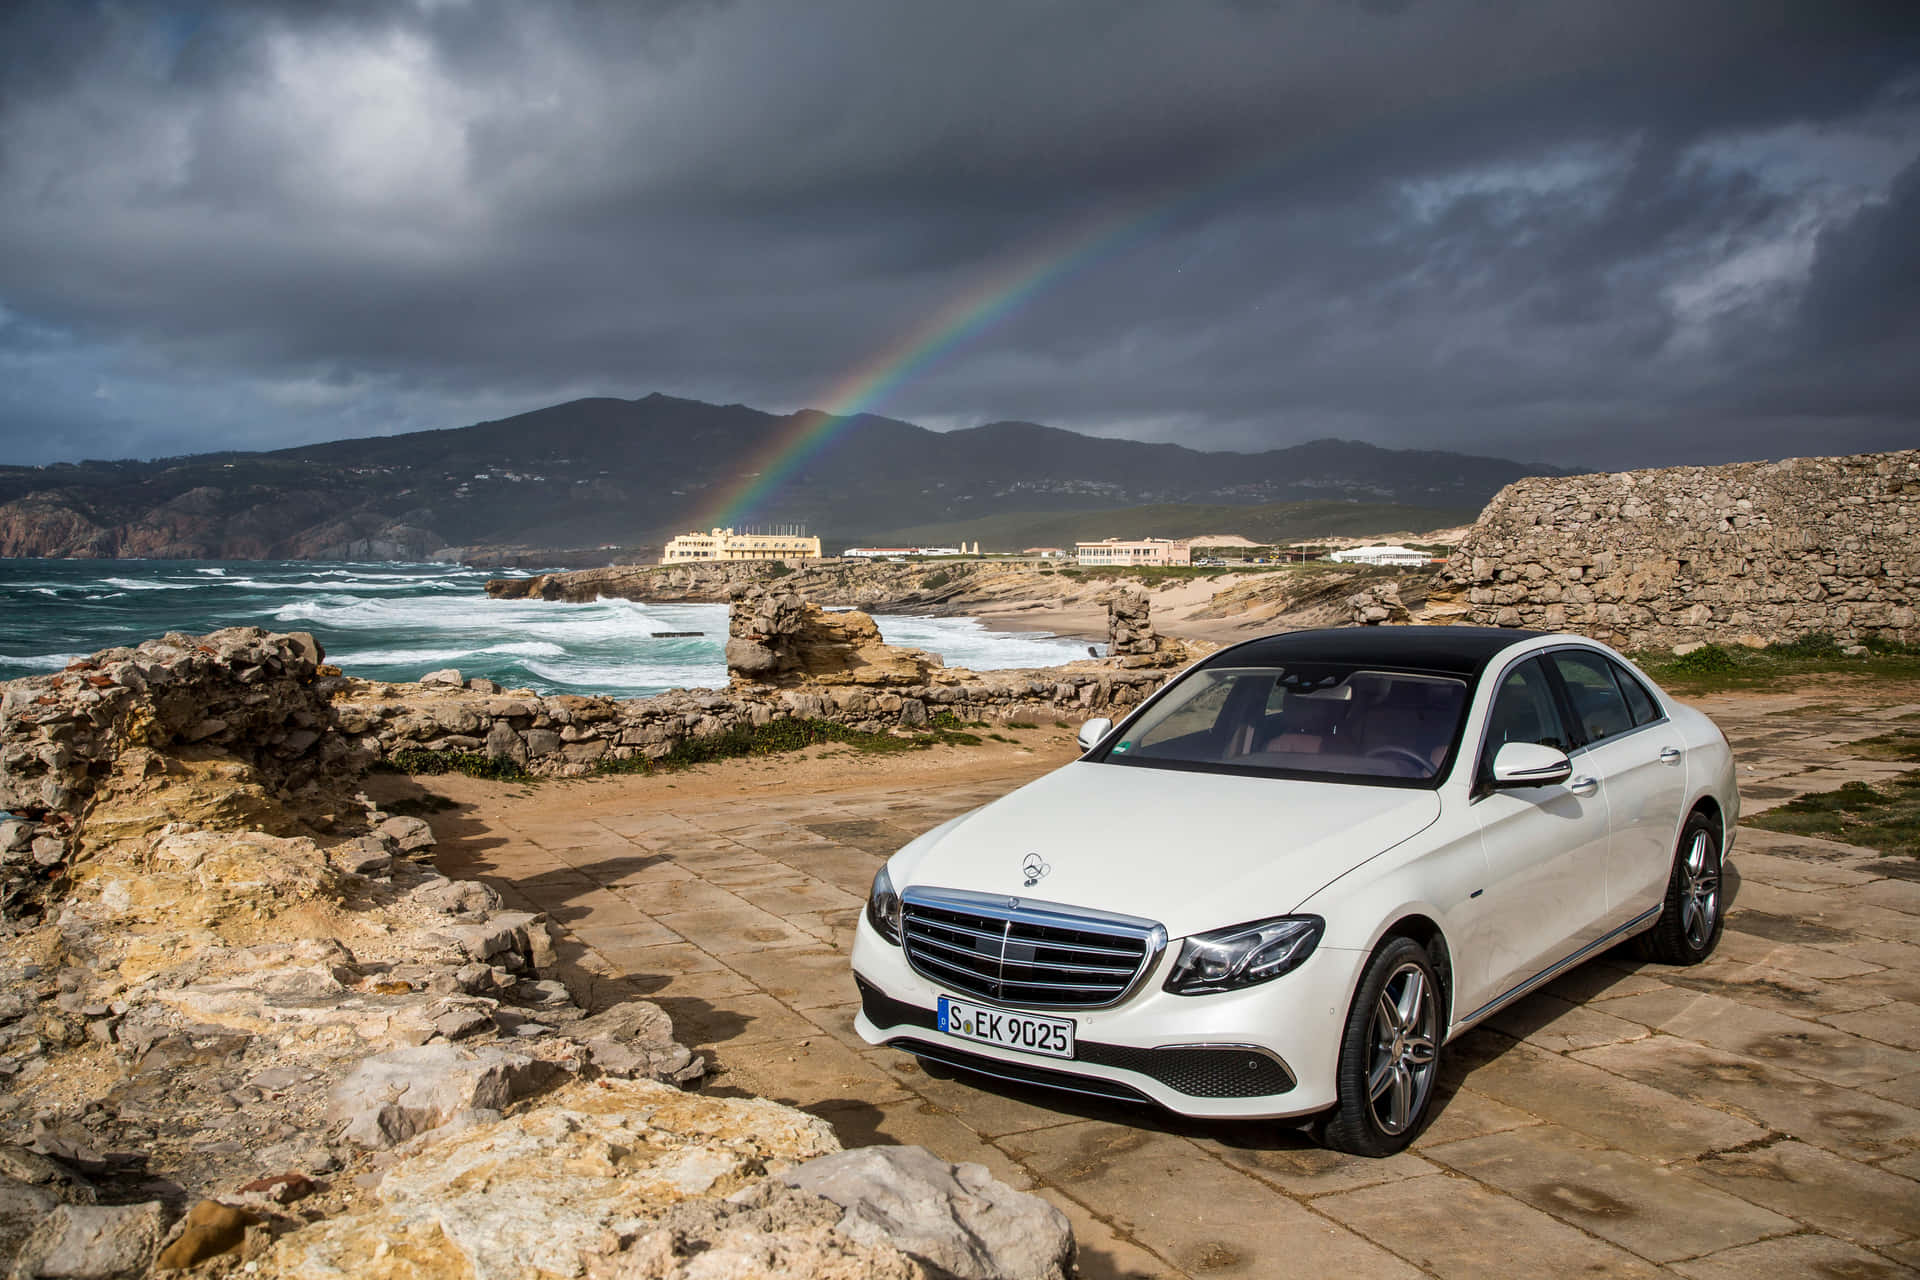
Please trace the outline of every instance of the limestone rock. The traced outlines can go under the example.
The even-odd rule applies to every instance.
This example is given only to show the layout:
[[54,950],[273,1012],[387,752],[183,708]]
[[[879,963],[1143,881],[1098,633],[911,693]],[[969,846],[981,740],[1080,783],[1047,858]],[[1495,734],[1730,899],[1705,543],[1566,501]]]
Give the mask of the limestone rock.
[[568,1034],[586,1044],[596,1069],[607,1075],[622,1078],[642,1077],[679,1085],[689,1084],[706,1074],[705,1060],[675,1040],[672,1019],[656,1005],[641,1000],[622,1003],[573,1025]]
[[164,1208],[158,1201],[132,1205],[100,1206],[57,1205],[24,1241],[15,1259],[13,1275],[18,1280],[36,1280],[41,1277],[71,1277],[89,1280],[117,1280],[145,1275],[168,1225]]
[[824,1157],[778,1175],[785,1183],[830,1199],[846,1211],[839,1228],[859,1241],[888,1243],[964,1280],[1064,1280],[1074,1255],[1071,1228],[1063,1213],[1043,1200],[1005,1185],[978,1164],[951,1165],[920,1146],[865,1147]]
[[202,1200],[189,1211],[178,1234],[160,1253],[154,1264],[156,1271],[184,1269],[238,1248],[244,1240],[247,1227],[259,1220],[244,1211],[214,1200]]
[[266,1264],[267,1273],[293,1280],[334,1280],[343,1275],[383,1280],[432,1275],[465,1275],[477,1280],[516,1280],[533,1274],[580,1275],[589,1258],[608,1254],[608,1238],[653,1221],[682,1200],[729,1195],[774,1170],[833,1151],[838,1145],[828,1124],[812,1116],[765,1100],[709,1098],[650,1081],[601,1081],[570,1086],[527,1113],[470,1128],[389,1166],[374,1193],[378,1202],[298,1231],[280,1240]]
[[1110,657],[1144,656],[1158,653],[1161,643],[1152,625],[1150,601],[1145,592],[1133,586],[1119,586],[1106,593],[1102,598],[1108,609],[1109,644],[1108,653]]
[[342,1136],[367,1148],[387,1148],[443,1124],[461,1112],[476,1109],[497,1110],[550,1084],[562,1074],[558,1067],[527,1055],[489,1046],[468,1048],[442,1042],[394,1050],[367,1058],[332,1091],[327,1118],[344,1125]]
[[381,836],[392,841],[398,852],[411,853],[434,847],[436,840],[428,823],[419,818],[404,816],[390,817],[382,822],[377,829]]
[[1351,621],[1363,625],[1402,624],[1412,621],[1410,611],[1402,599],[1397,583],[1388,582],[1371,586],[1360,592],[1347,597],[1345,602],[1350,612]]
[[461,672],[454,668],[446,668],[425,673],[419,679],[418,683],[425,685],[443,685],[455,687],[461,687],[464,682]]
[[762,1182],[722,1201],[708,1198],[680,1202],[616,1256],[588,1261],[591,1280],[762,1280],[767,1276],[811,1280],[932,1280],[920,1262],[888,1245],[857,1241],[836,1227],[843,1211],[830,1201],[774,1182]]
[[15,1256],[19,1246],[54,1210],[62,1205],[62,1199],[52,1187],[25,1182],[0,1173],[0,1266]]

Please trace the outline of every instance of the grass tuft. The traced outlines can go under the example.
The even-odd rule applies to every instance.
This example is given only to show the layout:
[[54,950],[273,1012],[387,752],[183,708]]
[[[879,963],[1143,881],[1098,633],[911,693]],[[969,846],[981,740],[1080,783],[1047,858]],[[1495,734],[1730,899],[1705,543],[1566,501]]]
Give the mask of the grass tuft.
[[438,752],[415,748],[404,748],[393,752],[374,766],[377,771],[417,775],[438,775],[456,773],[476,778],[500,781],[530,781],[536,778],[511,759],[470,752]]
[[1920,857],[1920,770],[1893,777],[1878,788],[1861,781],[1848,782],[1836,790],[1805,795],[1743,820],[1745,824],[1779,832],[1827,838],[1878,850],[1885,854]]
[[1677,694],[1690,695],[1754,688],[1779,688],[1796,676],[1851,675],[1883,680],[1920,680],[1920,646],[1893,640],[1871,639],[1863,642],[1864,654],[1847,654],[1846,648],[1829,633],[1815,632],[1760,649],[1709,644],[1679,657],[1665,650],[1635,654],[1636,660],[1654,679]]

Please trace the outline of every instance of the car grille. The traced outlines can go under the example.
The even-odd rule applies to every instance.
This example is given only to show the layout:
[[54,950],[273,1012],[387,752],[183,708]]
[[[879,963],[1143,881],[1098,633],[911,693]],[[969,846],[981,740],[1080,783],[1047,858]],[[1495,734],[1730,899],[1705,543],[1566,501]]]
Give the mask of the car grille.
[[1098,1008],[1117,1004],[1128,995],[1165,948],[1166,931],[1153,921],[980,893],[915,887],[902,894],[903,947],[914,969],[930,981],[954,991],[1004,1004],[1038,1008]]

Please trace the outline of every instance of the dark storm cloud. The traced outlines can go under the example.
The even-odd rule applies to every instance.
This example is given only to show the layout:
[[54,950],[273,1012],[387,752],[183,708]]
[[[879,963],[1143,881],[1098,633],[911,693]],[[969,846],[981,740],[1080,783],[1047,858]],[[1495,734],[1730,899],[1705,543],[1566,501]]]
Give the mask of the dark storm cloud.
[[454,425],[576,395],[667,392],[781,409],[813,404],[896,339],[1053,247],[1072,267],[874,407],[939,426],[1016,416],[1106,433],[1248,449],[1330,435],[1611,466],[1883,446],[1920,436],[1920,318],[1914,301],[1920,198],[1920,11],[1908,4],[1592,3],[990,3],[962,6],[835,0],[804,8],[720,3],[140,5],[50,1],[7,6],[0,37],[0,461],[154,453]]

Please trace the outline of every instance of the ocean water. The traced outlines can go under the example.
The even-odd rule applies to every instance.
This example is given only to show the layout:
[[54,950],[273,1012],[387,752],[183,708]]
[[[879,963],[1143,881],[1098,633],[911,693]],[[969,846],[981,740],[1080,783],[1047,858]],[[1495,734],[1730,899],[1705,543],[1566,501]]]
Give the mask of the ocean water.
[[[444,667],[539,691],[642,696],[675,687],[723,687],[727,611],[724,605],[652,604],[610,599],[581,604],[489,599],[483,589],[487,579],[514,574],[435,564],[283,562],[0,560],[0,680],[58,669],[77,656],[178,631],[200,633],[236,624],[314,633],[332,661],[356,676],[401,681]],[[979,670],[1056,664],[1086,655],[1086,642],[1041,634],[992,632],[971,618],[877,617],[884,639],[940,653],[948,665]],[[694,637],[665,637],[663,632],[700,632]]]

